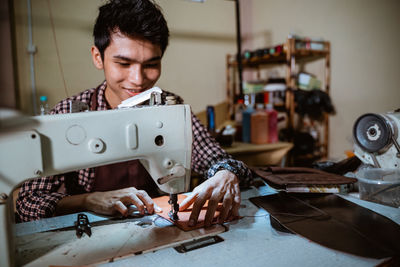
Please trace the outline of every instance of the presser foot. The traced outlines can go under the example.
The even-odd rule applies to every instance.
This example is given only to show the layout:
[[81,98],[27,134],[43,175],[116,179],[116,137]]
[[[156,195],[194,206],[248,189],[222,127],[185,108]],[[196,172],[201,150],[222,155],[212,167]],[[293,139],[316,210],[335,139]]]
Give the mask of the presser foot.
[[180,219],[179,218],[177,214],[177,211],[173,211],[171,210],[168,214],[170,218],[172,221],[176,221]]
[[170,198],[168,202],[171,206],[171,209],[168,214],[171,220],[174,221],[180,220],[177,214],[179,210],[179,204],[177,202],[177,194],[170,194]]

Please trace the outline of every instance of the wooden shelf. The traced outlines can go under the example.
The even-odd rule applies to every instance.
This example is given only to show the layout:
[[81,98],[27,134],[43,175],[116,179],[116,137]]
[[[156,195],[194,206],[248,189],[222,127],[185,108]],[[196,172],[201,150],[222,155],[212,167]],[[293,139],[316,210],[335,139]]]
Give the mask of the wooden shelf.
[[[282,52],[260,56],[256,56],[249,59],[242,59],[242,66],[245,68],[257,68],[261,65],[266,65],[283,64],[287,62],[288,58],[288,53],[294,56],[296,61],[312,61],[320,59],[325,58],[330,55],[329,46],[329,42],[318,42],[323,43],[326,48],[323,50],[300,48],[295,49],[289,52],[288,45],[290,43],[297,41],[293,39],[288,39],[288,43],[282,46],[284,47]],[[228,67],[237,67],[238,64],[235,55],[229,55],[228,62]]]
[[[297,63],[306,64],[310,62],[323,59],[325,63],[324,67],[325,71],[324,83],[325,87],[322,90],[329,94],[330,88],[330,42],[326,41],[301,40],[293,38],[288,38],[284,45],[280,44],[283,48],[281,52],[272,54],[268,54],[261,56],[254,56],[249,59],[243,59],[242,62],[243,69],[247,69],[256,72],[258,79],[261,77],[260,72],[263,68],[270,67],[276,67],[273,65],[282,65],[286,67],[286,85],[287,89],[285,95],[285,101],[284,106],[280,108],[287,114],[287,128],[291,129],[295,129],[295,104],[294,93],[297,89],[296,79],[298,74],[295,71]],[[234,101],[239,94],[237,77],[236,76],[238,64],[236,55],[227,55],[227,86],[226,90],[227,100],[229,104],[229,113],[233,114],[235,105]],[[323,135],[320,136],[321,150],[322,157],[327,157],[329,150],[329,120],[327,115],[323,123]],[[321,49],[311,49],[312,44],[322,44]]]
[[235,142],[229,147],[224,147],[224,150],[231,155],[236,159],[240,160],[250,166],[255,166],[280,165],[283,159],[287,154],[289,150],[293,147],[292,143],[285,142],[281,142],[266,144],[259,145],[239,142]]

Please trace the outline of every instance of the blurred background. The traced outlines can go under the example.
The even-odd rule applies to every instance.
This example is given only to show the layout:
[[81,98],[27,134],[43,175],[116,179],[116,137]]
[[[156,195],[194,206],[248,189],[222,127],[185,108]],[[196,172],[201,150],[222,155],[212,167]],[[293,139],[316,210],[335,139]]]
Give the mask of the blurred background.
[[[400,2],[396,0],[244,0],[240,2],[241,20],[242,52],[285,43],[289,35],[316,37],[330,42],[330,96],[337,113],[330,118],[329,141],[329,158],[340,159],[346,156],[344,152],[352,149],[352,128],[355,120],[361,115],[368,112],[386,112],[400,107],[400,77],[399,73],[400,51],[399,47]],[[0,103],[2,107],[11,107],[32,115],[34,111],[32,88],[32,76],[36,90],[36,103],[41,95],[47,95],[50,107],[67,97],[102,83],[103,74],[92,66],[90,48],[93,43],[92,30],[98,7],[105,1],[95,0],[31,0],[31,14],[26,0],[1,1],[0,76]],[[200,112],[210,105],[215,105],[226,100],[227,72],[227,54],[236,55],[235,5],[233,1],[211,0],[200,3],[178,0],[155,0],[162,8],[170,28],[170,43],[163,60],[161,78],[158,83],[159,87],[177,93],[185,99],[185,103],[190,104],[195,113]],[[309,64],[305,70],[318,76],[324,73],[324,62],[317,60]],[[284,76],[285,66],[278,66],[269,74]],[[31,19],[32,47],[29,40],[30,28],[29,15]],[[253,79],[252,74],[244,72],[244,79]],[[31,55],[35,58],[31,66]]]

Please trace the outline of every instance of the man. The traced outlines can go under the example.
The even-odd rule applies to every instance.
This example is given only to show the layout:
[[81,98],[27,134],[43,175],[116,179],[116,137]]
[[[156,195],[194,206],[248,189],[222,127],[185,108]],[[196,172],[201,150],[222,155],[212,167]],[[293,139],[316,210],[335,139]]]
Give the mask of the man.
[[[149,0],[111,0],[99,8],[99,14],[94,27],[94,45],[91,49],[93,63],[97,69],[104,71],[105,81],[96,88],[90,89],[57,104],[51,112],[52,114],[68,112],[70,99],[88,103],[91,110],[103,110],[115,108],[124,100],[153,87],[161,73],[161,60],[168,44],[169,32],[166,21],[158,7]],[[132,161],[91,168],[56,176],[38,178],[23,184],[17,200],[17,212],[22,222],[51,216],[86,210],[108,215],[118,213],[128,216],[128,206],[133,203],[141,214],[154,212],[156,208],[151,198],[158,195],[157,186],[137,159]],[[199,213],[205,202],[209,200],[205,221],[206,226],[210,225],[219,202],[223,203],[218,221],[222,222],[230,215],[237,216],[240,203],[240,195],[239,182],[246,183],[251,177],[251,172],[242,162],[231,159],[210,136],[196,117],[192,115],[193,132],[192,159],[192,170],[205,175],[207,180],[195,188],[192,193],[181,205],[181,211],[193,204],[193,209],[189,221],[192,226],[197,223]],[[165,91],[162,96],[165,101],[166,95],[174,95]],[[176,96],[178,103],[182,103],[182,99]]]

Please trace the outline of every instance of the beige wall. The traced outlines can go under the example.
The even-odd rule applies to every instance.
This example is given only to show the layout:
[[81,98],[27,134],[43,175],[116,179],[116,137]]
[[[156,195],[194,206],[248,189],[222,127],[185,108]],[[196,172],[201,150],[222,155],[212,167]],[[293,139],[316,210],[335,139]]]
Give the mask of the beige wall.
[[[190,104],[195,112],[202,110],[208,104],[215,104],[222,101],[225,96],[225,54],[235,52],[235,28],[234,3],[227,1],[210,1],[203,4],[177,0],[158,0],[168,22],[171,34],[170,44],[163,59],[162,74],[158,86],[179,94]],[[96,0],[50,0],[54,21],[57,41],[67,89],[67,94],[64,89],[64,84],[58,62],[54,39],[50,23],[49,10],[46,0],[32,0],[34,43],[38,50],[35,56],[35,63],[38,95],[47,95],[51,106],[68,95],[72,95],[89,88],[97,86],[103,79],[102,72],[96,70],[92,65],[90,54],[90,47],[92,43],[92,28],[97,12],[97,7],[104,1]],[[31,112],[31,95],[29,71],[29,57],[26,52],[27,38],[26,0],[15,0],[19,71],[22,108],[25,112]]]
[[[343,151],[351,148],[351,131],[355,118],[366,112],[384,112],[400,106],[399,73],[400,51],[397,46],[400,42],[399,28],[400,24],[400,1],[394,0],[241,0],[245,12],[250,20],[244,24],[246,31],[242,34],[248,38],[248,31],[253,31],[253,40],[246,39],[246,47],[257,48],[284,42],[289,33],[318,37],[331,41],[332,49],[331,65],[332,71],[331,91],[333,100],[338,112],[331,120],[331,156],[337,158],[343,157]],[[158,85],[163,88],[173,91],[184,97],[187,103],[191,104],[195,112],[199,111],[209,104],[215,104],[223,100],[225,95],[225,54],[236,52],[235,41],[235,19],[233,2],[210,0],[203,4],[177,0],[157,0],[163,9],[171,30],[170,46],[167,50],[163,63],[163,73]],[[92,43],[91,30],[100,0],[50,0],[55,21],[56,33],[68,94],[68,96],[97,85],[102,79],[102,74],[93,67],[90,59],[89,48]],[[51,105],[66,97],[58,63],[49,18],[49,11],[46,0],[33,0],[34,42],[38,49],[35,61],[38,94],[47,94]],[[18,59],[18,71],[22,110],[31,111],[29,69],[29,59],[26,50],[27,43],[26,20],[26,0],[15,0]],[[310,68],[316,71],[322,66],[317,62]]]
[[337,110],[337,115],[331,117],[330,142],[331,151],[330,155],[334,158],[344,158],[344,151],[352,148],[352,129],[354,121],[361,115],[367,112],[385,112],[400,107],[400,51],[399,47],[400,41],[400,1],[395,0],[252,0],[253,6],[253,24],[254,48],[261,47],[283,42],[289,33],[294,33],[314,37],[322,37],[331,42],[331,95]]

